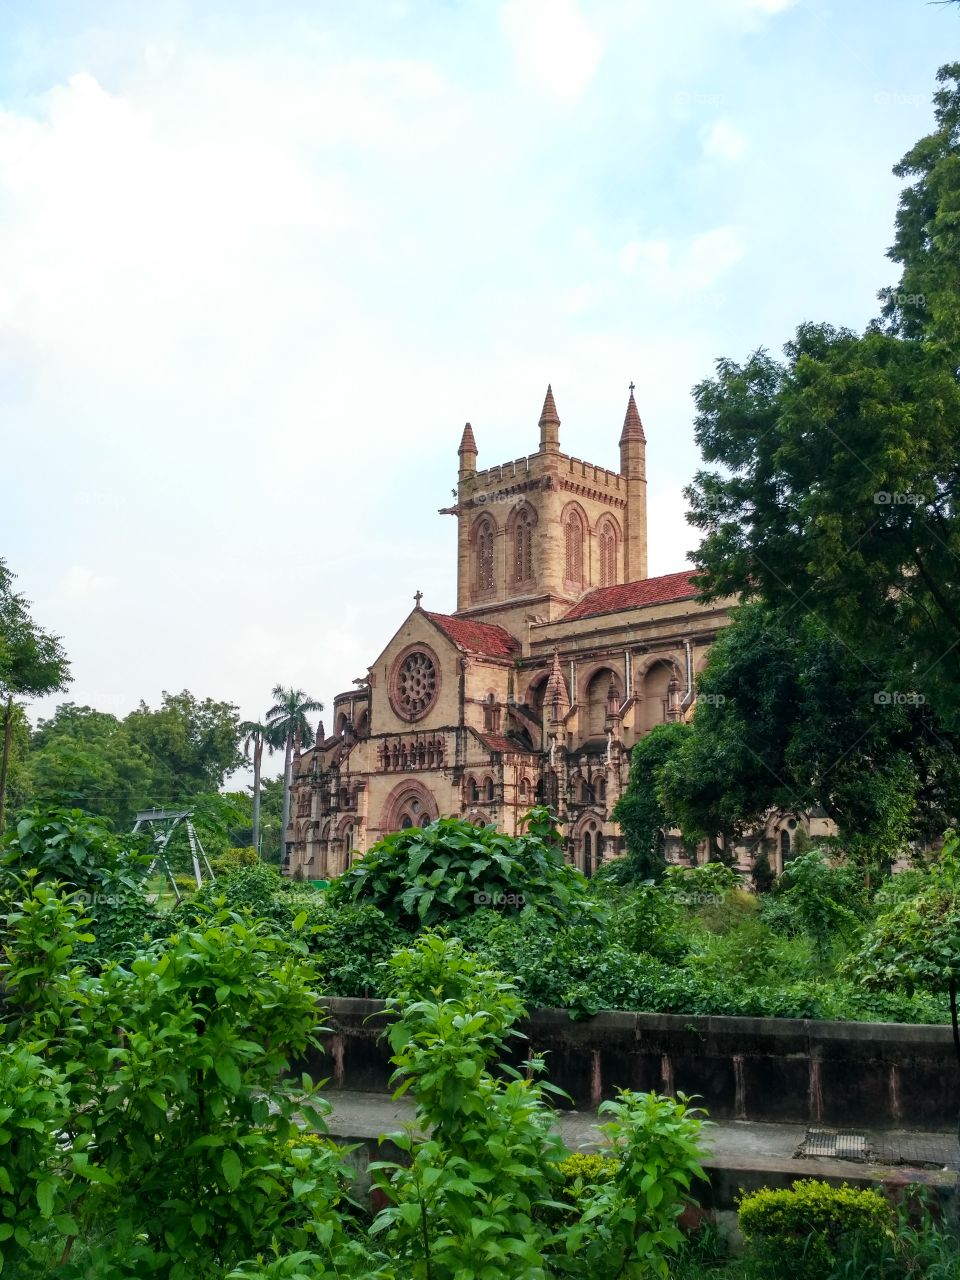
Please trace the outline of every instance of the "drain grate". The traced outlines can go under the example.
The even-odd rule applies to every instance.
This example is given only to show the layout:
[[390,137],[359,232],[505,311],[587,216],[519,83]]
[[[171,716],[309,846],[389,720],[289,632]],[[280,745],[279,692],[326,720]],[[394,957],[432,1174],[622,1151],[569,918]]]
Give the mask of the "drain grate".
[[795,1155],[800,1158],[827,1158],[863,1162],[867,1159],[867,1144],[865,1135],[849,1130],[832,1131],[818,1128],[809,1128]]

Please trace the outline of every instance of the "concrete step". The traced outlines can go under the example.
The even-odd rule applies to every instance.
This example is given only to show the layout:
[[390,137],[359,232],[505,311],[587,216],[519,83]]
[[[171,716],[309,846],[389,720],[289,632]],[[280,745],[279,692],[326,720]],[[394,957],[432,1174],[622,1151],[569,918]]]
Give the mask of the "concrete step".
[[[960,1149],[955,1132],[902,1130],[835,1131],[818,1124],[811,1142],[808,1126],[744,1121],[727,1121],[704,1126],[705,1169],[711,1185],[698,1196],[704,1207],[720,1211],[732,1210],[740,1193],[766,1187],[787,1187],[800,1178],[814,1177],[833,1183],[879,1187],[896,1199],[908,1185],[926,1186],[952,1219],[956,1211]],[[415,1125],[415,1104],[406,1097],[395,1100],[381,1093],[332,1090],[325,1095],[332,1108],[328,1121],[331,1137],[365,1148],[365,1158],[357,1164],[376,1158],[380,1137]],[[604,1119],[594,1111],[557,1111],[555,1127],[569,1150],[595,1151],[605,1144],[599,1126]],[[840,1136],[832,1151],[851,1153],[855,1158],[801,1154],[806,1149],[831,1149],[825,1138]]]

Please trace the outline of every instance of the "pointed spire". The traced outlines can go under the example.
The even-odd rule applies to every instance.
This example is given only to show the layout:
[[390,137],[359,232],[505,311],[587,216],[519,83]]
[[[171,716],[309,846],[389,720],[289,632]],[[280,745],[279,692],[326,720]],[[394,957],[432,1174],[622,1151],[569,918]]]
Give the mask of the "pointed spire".
[[560,422],[552,390],[552,385],[548,385],[539,421],[540,433],[540,447],[542,452],[559,452],[559,430]]
[[467,422],[464,428],[458,452],[460,460],[460,479],[476,472],[476,463],[478,451],[476,442],[471,424]]
[[545,688],[544,704],[548,711],[549,719],[553,722],[557,722],[563,719],[570,707],[569,694],[564,676],[560,664],[559,651],[555,649],[552,669]]
[[547,423],[558,425],[559,427],[560,423],[552,390],[552,385],[548,384],[541,415],[539,421],[539,425],[542,426]]
[[467,422],[464,427],[460,445],[457,453],[462,456],[465,453],[472,453],[476,455],[478,451],[473,429],[471,424]]
[[645,442],[645,435],[634,395],[634,383],[630,382],[629,397],[621,437],[619,442],[621,446],[632,440],[637,440]]

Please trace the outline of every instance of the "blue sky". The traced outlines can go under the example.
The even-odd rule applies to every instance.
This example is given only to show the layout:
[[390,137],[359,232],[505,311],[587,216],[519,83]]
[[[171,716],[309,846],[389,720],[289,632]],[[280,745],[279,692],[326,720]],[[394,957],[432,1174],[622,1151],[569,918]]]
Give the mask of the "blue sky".
[[914,0],[536,0],[408,2],[201,0],[9,0],[0,13],[0,398],[5,476],[2,549],[41,621],[62,634],[75,667],[70,698],[118,713],[180,687],[238,702],[249,717],[263,712],[273,683],[299,684],[326,701],[365,671],[422,589],[427,608],[454,608],[454,521],[435,512],[449,501],[463,421],[473,422],[483,466],[534,450],[545,383],[553,381],[565,451],[614,467],[628,384],[633,379],[649,442],[651,574],[681,569],[693,540],[680,491],[696,467],[690,391],[720,356],[742,358],[759,345],[777,349],[806,318],[862,327],[896,274],[886,259],[899,185],[890,168],[931,125],[935,69],[958,55],[960,11]]

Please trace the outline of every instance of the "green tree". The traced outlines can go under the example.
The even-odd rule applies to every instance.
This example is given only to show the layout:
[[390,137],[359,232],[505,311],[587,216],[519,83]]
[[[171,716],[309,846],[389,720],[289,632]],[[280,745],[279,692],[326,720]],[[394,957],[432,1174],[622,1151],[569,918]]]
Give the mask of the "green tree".
[[920,140],[893,169],[897,177],[915,180],[902,191],[897,215],[895,240],[888,256],[903,267],[898,284],[881,292],[885,314],[894,332],[910,338],[933,338],[955,352],[960,349],[960,168],[957,158],[960,150],[960,62],[940,67],[936,77],[940,87],[933,96],[936,127],[933,133]]
[[33,698],[65,688],[70,679],[69,663],[59,637],[42,630],[30,616],[28,601],[13,589],[15,576],[0,557],[0,698],[4,702],[2,754],[0,758],[0,834],[3,830],[8,771],[15,716],[15,700],[19,698]]
[[282,814],[284,798],[284,779],[282,774],[278,774],[276,778],[261,779],[261,807],[260,811],[262,856],[265,860],[279,865],[282,860]]
[[920,695],[945,718],[960,712],[960,582],[956,573],[960,543],[960,387],[958,383],[960,316],[956,283],[960,275],[960,153],[958,67],[943,67],[936,102],[938,131],[918,143],[896,170],[917,180],[902,196],[892,257],[905,268],[899,287],[884,294],[887,330],[877,322],[861,335],[825,324],[802,324],[780,363],[761,349],[742,364],[718,360],[716,377],[696,387],[696,437],[706,463],[717,467],[699,471],[689,491],[693,521],[706,535],[695,557],[704,598],[740,593],[761,596],[771,604],[818,615],[862,662],[865,679],[889,679],[891,697]]
[[238,710],[233,704],[208,698],[199,699],[185,689],[177,694],[163,693],[160,707],[153,711],[144,701],[123,720],[131,742],[146,751],[154,762],[156,773],[154,785],[157,801],[161,803],[182,802],[197,794],[219,790],[226,776],[242,765]]
[[680,749],[691,731],[689,725],[678,722],[657,726],[633,747],[630,758],[630,772],[627,787],[614,809],[613,818],[621,824],[627,847],[627,857],[607,864],[602,876],[622,884],[650,879],[659,881],[666,866],[663,850],[666,829],[672,825],[671,817],[665,812],[660,796],[661,775],[665,765]]
[[260,828],[261,793],[261,773],[263,753],[265,749],[270,753],[281,744],[270,724],[264,722],[247,720],[240,723],[239,731],[243,736],[243,749],[245,759],[250,760],[252,755],[253,773],[253,803],[252,842],[259,858],[261,853]]
[[883,680],[867,678],[859,661],[818,617],[795,610],[778,610],[756,602],[741,606],[714,644],[698,683],[698,698],[691,731],[659,772],[659,795],[666,810],[692,840],[723,834],[725,847],[731,845],[773,808],[801,813],[820,806],[836,822],[846,848],[864,862],[879,862],[898,853],[909,839],[931,839],[960,804],[960,771],[956,765],[958,742],[931,707],[919,701],[886,701]]
[[501,833],[491,825],[478,827],[463,819],[441,818],[421,828],[411,828],[386,835],[340,877],[325,895],[333,905],[372,904],[405,928],[415,931],[422,926],[450,922],[477,911],[515,914],[532,909],[573,923],[598,915],[595,904],[588,899],[586,879],[564,860],[561,842],[548,810],[536,807],[527,815],[528,833],[514,837]]
[[127,725],[115,716],[86,706],[65,703],[58,706],[52,717],[40,720],[31,738],[27,770],[32,798],[37,802],[69,804],[110,819],[118,828],[129,827],[135,812],[153,802],[158,769],[155,760],[142,745],[132,740]]
[[267,722],[273,741],[284,745],[284,785],[281,833],[281,858],[285,849],[290,816],[290,796],[292,763],[294,750],[313,739],[313,731],[307,718],[310,713],[323,711],[323,704],[310,698],[303,690],[276,685],[271,693],[275,701],[267,713]]

